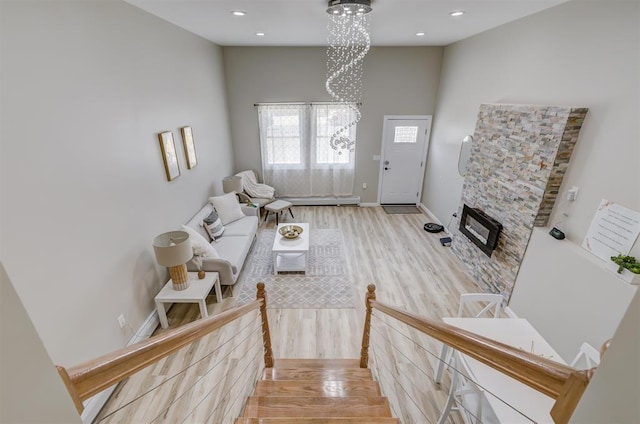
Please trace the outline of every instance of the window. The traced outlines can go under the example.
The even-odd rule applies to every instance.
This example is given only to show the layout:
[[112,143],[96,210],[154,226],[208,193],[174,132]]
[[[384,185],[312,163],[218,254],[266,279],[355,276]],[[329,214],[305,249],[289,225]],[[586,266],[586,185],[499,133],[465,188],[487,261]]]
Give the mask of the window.
[[[351,161],[348,152],[334,150],[330,144],[330,140],[333,135],[342,128],[347,125],[352,117],[353,113],[349,107],[344,105],[316,105],[316,107],[312,108],[315,122],[315,165],[330,164],[347,164]],[[351,127],[354,128],[353,134],[346,132],[350,139],[355,139],[355,127]]]
[[[303,155],[308,148],[312,154],[309,165],[347,165],[353,161],[353,155],[343,149],[334,150],[330,144],[331,137],[355,118],[355,111],[349,105],[341,104],[314,104],[310,106],[303,104],[279,104],[275,105],[261,106],[262,110],[260,114],[261,142],[263,146],[264,164],[269,167],[274,166],[303,165],[304,160]],[[352,126],[346,131],[342,132],[338,136],[348,136],[350,140],[355,140],[356,132],[356,126]]]
[[[330,141],[334,134],[356,142],[356,125],[347,125],[356,120],[357,110],[354,105],[338,103],[301,104],[270,104],[258,106],[258,111],[263,170],[263,176],[266,183],[275,187],[280,196],[310,196],[351,195],[353,191],[353,179],[355,159],[353,150],[332,147]],[[343,128],[347,130],[337,133]]]
[[396,126],[395,128],[394,143],[417,143],[418,126]]
[[266,118],[267,124],[264,132],[263,149],[263,154],[266,155],[265,162],[270,165],[293,165],[302,163],[302,153],[301,149],[302,131],[301,122],[305,116],[300,108],[292,107],[285,107],[271,110]]

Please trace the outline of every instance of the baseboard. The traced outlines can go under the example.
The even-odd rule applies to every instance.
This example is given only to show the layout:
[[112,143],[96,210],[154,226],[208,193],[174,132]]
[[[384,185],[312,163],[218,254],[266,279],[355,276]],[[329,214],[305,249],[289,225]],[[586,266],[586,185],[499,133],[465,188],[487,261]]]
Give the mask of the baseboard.
[[[84,402],[84,409],[81,415],[81,417],[83,424],[89,424],[93,423],[95,419],[110,397],[116,388],[117,384],[95,395]],[[159,318],[155,309],[154,309],[144,322],[127,343],[126,346],[132,345],[150,337],[159,324]]]
[[362,207],[379,207],[380,205],[380,204],[375,202],[373,203],[360,203],[359,206]]
[[438,219],[423,203],[420,203],[416,206],[419,208],[428,216],[429,220],[438,224],[442,225],[442,224]]
[[360,196],[349,196],[347,197],[283,197],[278,200],[283,200],[291,202],[295,206],[308,206],[331,205],[356,205],[360,204]]
[[81,417],[83,424],[92,424],[112,394],[116,390],[117,385],[115,385],[97,394],[85,401],[84,405],[84,409],[81,415]]
[[127,343],[127,346],[137,343],[150,337],[156,329],[160,323],[158,315],[156,310],[154,309],[136,332]]
[[450,226],[451,221],[446,225],[441,222],[424,204],[420,203],[418,207],[419,207],[428,215],[430,220],[438,224],[443,225],[445,232],[450,236],[454,235],[453,234],[448,227],[449,224]]

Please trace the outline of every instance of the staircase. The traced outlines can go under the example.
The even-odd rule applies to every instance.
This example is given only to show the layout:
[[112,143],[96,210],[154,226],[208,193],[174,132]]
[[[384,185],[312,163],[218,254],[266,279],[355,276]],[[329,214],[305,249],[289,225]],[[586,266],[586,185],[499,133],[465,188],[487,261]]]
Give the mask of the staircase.
[[236,420],[235,424],[290,424],[294,423],[325,424],[355,424],[359,423],[378,424],[397,424],[398,420],[392,417],[387,398],[381,396],[379,385],[372,379],[371,370],[364,368],[359,368],[359,359],[274,359],[274,367],[265,369],[262,380],[258,381],[253,396],[249,397],[245,406],[243,416]]

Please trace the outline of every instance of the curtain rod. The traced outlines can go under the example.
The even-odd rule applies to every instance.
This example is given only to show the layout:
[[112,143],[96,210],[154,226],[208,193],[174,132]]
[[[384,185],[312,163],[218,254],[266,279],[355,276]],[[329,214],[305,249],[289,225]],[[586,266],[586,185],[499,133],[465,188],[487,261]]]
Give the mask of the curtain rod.
[[[270,102],[254,103],[254,107],[260,106],[277,105],[285,105],[283,104],[292,105],[308,105],[321,104],[319,105],[328,104],[342,104],[355,103],[353,102],[341,102],[321,101],[315,101],[311,102]],[[362,102],[357,102],[356,105],[358,106],[362,106]]]

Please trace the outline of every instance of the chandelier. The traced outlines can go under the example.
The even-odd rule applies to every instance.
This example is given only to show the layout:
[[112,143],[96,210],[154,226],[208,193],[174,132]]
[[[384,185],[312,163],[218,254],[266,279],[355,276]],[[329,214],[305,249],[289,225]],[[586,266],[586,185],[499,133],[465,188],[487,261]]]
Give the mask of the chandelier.
[[328,17],[328,28],[327,71],[326,90],[334,101],[345,104],[354,112],[354,118],[334,132],[330,139],[330,144],[333,150],[337,150],[341,155],[343,149],[351,152],[355,150],[355,141],[349,137],[350,128],[358,123],[361,117],[359,108],[362,100],[362,68],[363,60],[370,48],[370,42],[368,14],[372,9],[370,0],[329,0],[327,9]]

